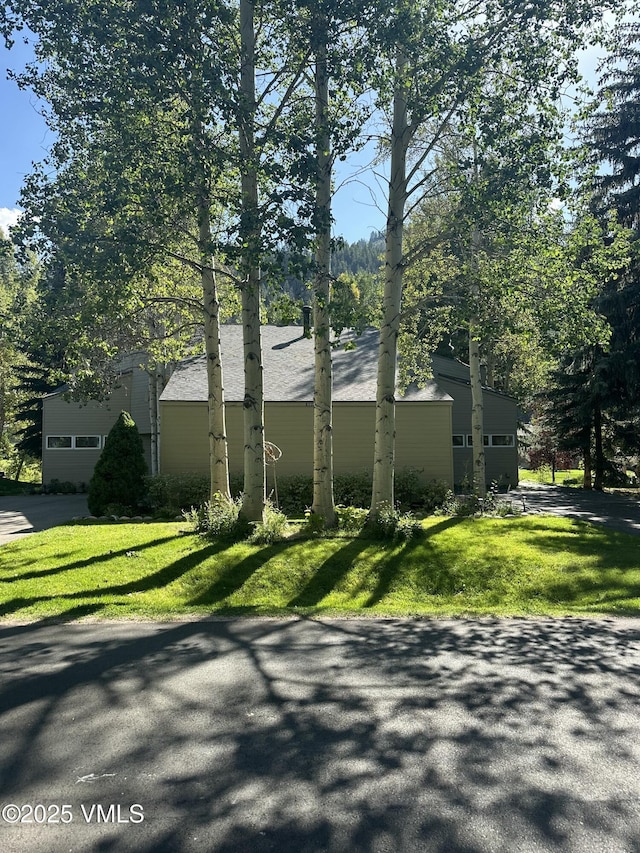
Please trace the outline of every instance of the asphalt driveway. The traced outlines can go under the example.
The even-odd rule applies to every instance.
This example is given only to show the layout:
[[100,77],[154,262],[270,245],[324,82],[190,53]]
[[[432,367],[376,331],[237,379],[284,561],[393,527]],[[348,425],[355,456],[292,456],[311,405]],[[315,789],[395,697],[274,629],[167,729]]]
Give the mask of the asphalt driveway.
[[508,497],[520,506],[523,501],[526,511],[572,518],[604,526],[611,529],[635,535],[640,535],[640,500],[626,495],[605,493],[565,487],[541,485],[527,483],[521,485],[518,489],[510,493]]
[[0,624],[0,848],[9,853],[212,853],[312,853],[507,853],[633,853],[640,850],[640,625],[639,620],[343,620],[264,620],[246,619],[164,624]]
[[88,515],[87,495],[30,495],[28,496],[0,496],[0,545],[13,541],[31,533],[70,521],[75,517]]

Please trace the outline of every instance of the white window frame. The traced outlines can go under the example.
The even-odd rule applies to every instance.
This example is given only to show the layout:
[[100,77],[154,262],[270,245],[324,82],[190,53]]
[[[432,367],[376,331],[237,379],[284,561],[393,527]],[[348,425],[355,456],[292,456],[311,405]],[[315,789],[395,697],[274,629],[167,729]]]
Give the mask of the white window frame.
[[[466,447],[471,448],[473,447],[473,438],[472,434],[466,434]],[[483,433],[483,445],[486,449],[486,447],[490,446],[489,438],[489,434]]]
[[[463,448],[466,446],[465,439],[465,435],[463,434],[453,434],[452,438],[452,446],[454,449],[458,449]],[[457,444],[453,441],[456,437],[461,438],[463,441],[459,444]]]
[[[103,447],[103,439],[101,435],[92,434],[74,435],[51,434],[46,436],[46,447],[47,451],[65,451],[76,450],[85,451],[87,450],[92,451],[101,450]],[[80,438],[98,438],[98,443],[94,446],[77,446],[77,440]],[[51,439],[70,439],[70,446],[58,447],[50,446]]]
[[[68,451],[73,449],[74,441],[74,437],[71,435],[54,434],[46,436],[46,449],[53,451]],[[70,443],[69,446],[50,446],[50,441],[53,439],[69,439]]]
[[[83,435],[77,435],[73,437],[73,445],[74,449],[81,450],[100,450],[102,447],[102,439],[101,435],[93,434],[85,434]],[[78,446],[77,443],[78,439],[87,439],[90,438],[94,438],[98,440],[96,445],[92,446]]]
[[[514,434],[485,434],[483,436],[484,448],[493,447],[505,449],[512,449],[516,447],[516,439]],[[469,448],[473,447],[472,440],[472,435],[468,433],[465,437],[465,446]],[[510,443],[507,444],[501,443],[496,444],[494,440],[496,437],[503,438],[510,438]]]
[[[513,449],[516,445],[515,438],[514,434],[493,434],[490,436],[491,442],[490,446],[499,448],[508,449]],[[494,439],[498,437],[510,439],[510,443],[505,444],[501,443],[495,444]]]

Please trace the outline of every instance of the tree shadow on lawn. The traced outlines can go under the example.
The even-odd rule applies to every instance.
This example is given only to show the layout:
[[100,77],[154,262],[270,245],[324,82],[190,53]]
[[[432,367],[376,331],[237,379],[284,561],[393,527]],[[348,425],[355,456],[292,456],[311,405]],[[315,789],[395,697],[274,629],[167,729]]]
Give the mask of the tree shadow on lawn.
[[[419,534],[414,536],[398,551],[383,563],[376,587],[364,607],[372,607],[381,602],[390,591],[403,566],[415,551],[419,548],[425,549],[431,538],[461,523],[464,519],[453,517],[441,521]],[[451,585],[450,573],[447,566],[436,565],[435,560],[429,560],[429,569],[430,585],[436,585],[439,589]],[[425,563],[428,559],[428,552],[425,556]]]
[[[294,548],[299,547],[303,540],[294,539],[275,543],[263,547],[226,569],[215,582],[202,591],[190,601],[190,605],[199,606],[211,605],[222,601],[240,590],[249,579],[272,559],[281,555]],[[230,606],[223,612],[251,612],[252,606]]]
[[[477,853],[525,849],[571,853],[581,849],[635,851],[640,830],[637,765],[640,723],[635,712],[640,664],[639,622],[568,620],[517,620],[227,620],[141,626],[39,625],[0,629],[0,666],[11,670],[0,682],[0,800],[7,802],[53,802],[65,791],[79,819],[81,801],[144,803],[145,822],[110,826],[98,841],[95,828],[78,821],[56,827],[56,849],[136,850],[142,853],[224,853],[281,851],[343,853],[388,849],[404,853]],[[54,651],[58,669],[42,667],[42,650]],[[17,837],[19,828],[5,827],[9,850]]]
[[[362,553],[378,544],[383,552],[392,547],[392,543],[363,536],[349,540],[322,562],[303,588],[292,598],[282,605],[282,609],[289,608],[314,607],[333,591],[352,569],[355,561]],[[217,604],[227,599],[237,592],[261,569],[272,559],[281,556],[291,549],[298,548],[304,540],[296,539],[270,545],[262,548],[226,569],[216,581],[189,601],[190,605],[198,607]],[[406,546],[396,545],[400,550],[395,557],[383,562],[384,567],[368,607],[385,595],[393,581],[406,554],[430,537],[459,522],[458,518],[444,521],[427,531],[414,537]],[[230,605],[216,609],[220,613],[255,613],[255,605],[242,605]],[[309,539],[308,544],[318,543],[318,549],[325,543],[339,540]]]
[[[138,544],[133,541],[129,543],[120,550],[110,550],[102,554],[97,554],[82,560],[76,560],[52,569],[33,570],[20,573],[16,573],[2,565],[3,561],[0,552],[0,571],[12,572],[10,577],[0,577],[0,583],[11,583],[15,581],[21,581],[35,579],[74,570],[95,566],[132,552],[141,552],[157,546],[169,543],[170,541],[183,538],[183,534],[177,534],[172,536],[164,537]],[[29,563],[38,563],[42,558],[36,556],[31,559]],[[65,555],[59,554],[56,559],[62,559]]]
[[[550,602],[569,605],[586,612],[610,612],[619,614],[636,615],[640,612],[638,605],[624,605],[626,601],[640,598],[640,552],[637,537],[628,534],[610,530],[587,523],[575,521],[570,533],[558,531],[554,536],[542,524],[532,531],[531,542],[536,548],[553,553],[561,552],[568,559],[563,571],[563,579],[553,583],[545,583],[545,596]],[[575,555],[575,563],[570,560]]]
[[[66,593],[53,594],[45,596],[35,596],[28,598],[16,598],[0,604],[0,618],[38,603],[48,601],[72,601],[78,599],[98,599],[114,596],[125,595],[159,589],[168,585],[195,568],[204,561],[218,554],[227,547],[226,543],[215,543],[191,553],[151,574],[147,574],[133,581]],[[104,561],[127,553],[127,551],[115,552],[98,559]],[[77,565],[65,568],[65,570],[85,566],[86,560]],[[158,540],[158,542],[148,543],[147,548],[167,540]]]
[[335,552],[319,566],[315,573],[300,592],[288,602],[287,607],[312,607],[316,605],[337,586],[342,579],[351,571],[355,559],[365,550],[375,544],[374,540],[362,538],[356,538]]
[[[288,601],[282,608],[315,607],[338,586],[341,580],[352,570],[354,562],[366,550],[379,543],[381,550],[387,550],[391,543],[364,537],[359,537],[349,540],[323,561],[301,591]],[[190,601],[193,606],[203,606],[216,604],[230,597],[237,592],[261,569],[272,559],[300,546],[304,540],[296,539],[264,547],[229,568],[211,585]],[[394,575],[406,551],[402,548],[396,560],[385,563],[385,570],[378,584],[382,597],[384,588],[392,583]],[[229,614],[256,612],[253,605],[229,605],[218,611]],[[425,533],[429,536],[457,522],[453,520],[445,522]],[[339,540],[309,539],[310,544],[317,543],[319,548],[325,543]],[[423,534],[415,537],[416,545],[424,539]]]

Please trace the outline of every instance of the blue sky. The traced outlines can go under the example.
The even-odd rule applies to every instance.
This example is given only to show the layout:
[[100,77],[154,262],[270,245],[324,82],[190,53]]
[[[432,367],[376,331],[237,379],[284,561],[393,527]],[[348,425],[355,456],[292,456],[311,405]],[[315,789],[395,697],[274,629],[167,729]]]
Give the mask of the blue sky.
[[[32,163],[43,160],[53,139],[45,124],[37,101],[31,93],[19,90],[14,82],[7,79],[6,68],[20,69],[31,57],[30,49],[18,38],[12,50],[7,51],[0,39],[0,113],[3,117],[3,131],[0,135],[0,227],[5,228],[14,222],[18,212],[18,200],[24,177],[31,171]],[[372,230],[384,228],[384,187],[379,185],[370,171],[361,172],[373,154],[371,146],[352,158],[347,165],[341,163],[336,175],[337,190],[333,205],[336,233],[351,242],[361,238],[368,238]],[[594,71],[598,58],[596,49],[583,53],[582,66],[583,72],[590,81],[594,81]]]
[[19,196],[24,177],[30,172],[32,163],[39,161],[45,156],[52,137],[48,132],[33,95],[27,92],[21,92],[13,81],[7,80],[6,68],[20,69],[30,57],[30,51],[18,40],[10,52],[5,49],[4,43],[0,40],[0,113],[3,117],[3,130],[0,134],[0,227],[5,227],[14,220]]

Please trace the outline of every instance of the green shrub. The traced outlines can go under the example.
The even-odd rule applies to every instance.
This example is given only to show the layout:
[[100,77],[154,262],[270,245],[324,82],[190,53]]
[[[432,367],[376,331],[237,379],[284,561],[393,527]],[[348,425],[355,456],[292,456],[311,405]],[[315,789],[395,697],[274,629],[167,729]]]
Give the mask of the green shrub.
[[311,508],[307,508],[304,514],[305,516],[305,532],[309,535],[314,536],[318,536],[326,532],[325,521],[323,516],[315,512],[313,512]]
[[365,508],[369,508],[371,503],[372,487],[372,477],[370,473],[366,472],[359,473],[339,474],[334,477],[334,485],[335,503],[347,506]]
[[208,475],[199,473],[188,473],[184,474],[162,474],[147,478],[147,493],[150,506],[154,510],[175,516],[192,507],[201,506],[209,498],[210,486],[210,480]]
[[[311,475],[298,474],[278,478],[279,508],[289,516],[301,516],[313,504],[313,479]],[[370,475],[364,472],[352,474],[338,474],[334,476],[334,494],[336,504],[358,507],[369,507],[371,499],[372,480]]]
[[424,485],[416,469],[403,469],[395,473],[394,480],[394,494],[397,505],[408,508],[419,504]]
[[242,539],[249,531],[249,526],[239,518],[241,503],[240,499],[228,499],[218,492],[211,500],[207,500],[197,509],[193,508],[183,513],[185,519],[194,526],[194,531],[203,537],[230,540]]
[[386,504],[381,506],[377,515],[368,522],[370,532],[378,538],[388,540],[408,540],[423,529],[420,522],[412,513],[404,513]]
[[242,473],[230,473],[230,490],[231,494],[234,499],[239,497],[242,495],[244,486],[244,477]]
[[368,510],[362,508],[351,506],[345,506],[340,504],[335,507],[338,526],[338,530],[346,533],[355,534],[359,533],[365,526],[368,515]]
[[118,507],[120,514],[132,514],[141,504],[145,494],[146,486],[145,482],[146,466],[142,441],[134,421],[127,412],[122,412],[107,437],[104,448],[97,462],[89,485],[88,500],[89,511],[94,515],[103,515],[106,506]]
[[496,517],[518,516],[522,514],[522,509],[520,505],[508,498],[498,497],[498,493],[495,487],[488,491],[484,500],[475,494],[456,495],[449,490],[446,500],[436,512],[437,515],[462,517],[470,517],[476,515],[482,515]]
[[50,494],[74,494],[78,491],[75,483],[68,481],[60,481],[54,477],[47,485],[46,492]]
[[285,538],[288,528],[287,516],[273,505],[268,500],[265,506],[264,518],[262,522],[257,523],[249,537],[249,541],[256,544],[271,544],[282,540]]
[[444,502],[436,511],[435,515],[463,517],[472,516],[480,511],[480,500],[475,494],[467,494],[457,495],[451,490],[448,492]]
[[[446,500],[448,487],[446,483],[439,481],[424,482],[420,476],[420,472],[414,469],[405,469],[396,472],[395,483],[396,500],[403,509],[418,509],[427,513],[432,512]],[[278,480],[279,508],[289,516],[301,516],[313,503],[313,479],[311,475],[282,476]],[[334,497],[336,505],[366,509],[370,508],[372,489],[372,475],[366,471],[357,473],[335,474],[334,479]],[[237,494],[232,487],[232,494]]]
[[447,498],[449,487],[444,481],[433,480],[425,482],[420,475],[419,471],[415,469],[402,469],[396,473],[394,486],[395,498],[398,505],[404,509],[413,509],[422,511],[426,513],[431,513],[441,506]]
[[284,476],[278,479],[278,498],[279,508],[288,516],[302,516],[307,508],[311,506],[313,499],[313,481],[311,476],[299,474],[300,475]]

